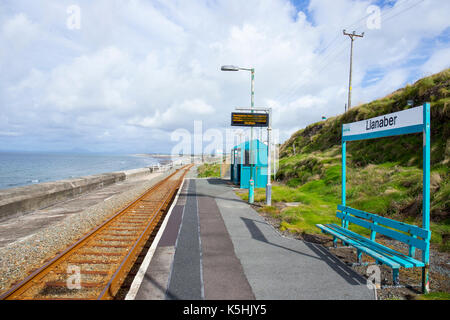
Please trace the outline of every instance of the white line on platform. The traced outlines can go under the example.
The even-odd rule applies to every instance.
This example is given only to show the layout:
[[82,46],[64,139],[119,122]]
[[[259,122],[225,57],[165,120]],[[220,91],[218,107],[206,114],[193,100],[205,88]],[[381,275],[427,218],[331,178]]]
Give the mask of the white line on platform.
[[183,179],[176,196],[158,232],[155,237],[136,275],[126,296],[124,300],[134,300],[138,292],[146,272],[152,259],[155,252],[160,239],[164,231],[169,219],[173,209],[177,202],[180,193],[184,184],[185,179]]

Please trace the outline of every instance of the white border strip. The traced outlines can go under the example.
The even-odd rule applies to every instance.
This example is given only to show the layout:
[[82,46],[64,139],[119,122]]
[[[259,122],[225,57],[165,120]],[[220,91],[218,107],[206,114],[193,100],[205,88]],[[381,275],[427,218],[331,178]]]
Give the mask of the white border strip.
[[136,275],[126,296],[124,300],[134,300],[138,292],[143,279],[151,261],[156,250],[158,244],[167,224],[170,217],[173,209],[177,203],[179,195],[183,187],[185,179],[183,179],[176,196],[167,214],[166,215],[164,220],[144,259]]

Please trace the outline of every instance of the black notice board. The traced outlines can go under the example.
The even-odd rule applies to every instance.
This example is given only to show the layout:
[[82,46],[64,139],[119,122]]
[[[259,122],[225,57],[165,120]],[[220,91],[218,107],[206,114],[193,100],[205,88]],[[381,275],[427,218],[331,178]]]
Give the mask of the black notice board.
[[237,126],[258,127],[268,127],[269,123],[269,115],[266,113],[233,113],[235,112],[231,113],[231,126]]

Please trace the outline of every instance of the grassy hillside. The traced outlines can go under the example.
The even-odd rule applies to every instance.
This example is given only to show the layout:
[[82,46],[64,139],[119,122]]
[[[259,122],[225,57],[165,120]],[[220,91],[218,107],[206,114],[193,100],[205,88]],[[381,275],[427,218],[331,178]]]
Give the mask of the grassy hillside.
[[[347,113],[311,125],[293,134],[290,139],[282,145],[280,152],[281,158],[293,156],[293,147],[295,143],[297,155],[319,151],[326,151],[331,147],[340,145],[341,139],[341,127],[343,123],[349,123],[410,108],[407,104],[407,100],[414,100],[414,105],[418,106],[426,102],[431,102],[432,165],[447,164],[445,160],[449,158],[450,147],[447,143],[450,133],[449,119],[450,115],[450,69],[418,81],[413,85],[409,85],[381,99],[352,108]],[[372,163],[397,162],[402,165],[413,166],[420,166],[422,157],[418,152],[422,143],[422,138],[421,134],[410,135],[361,141],[349,143],[348,150],[353,156],[352,162],[356,165],[361,166]]]
[[[298,232],[319,233],[316,223],[338,222],[335,217],[336,205],[340,202],[341,192],[341,127],[343,123],[349,123],[385,114],[408,109],[407,100],[414,100],[415,106],[431,101],[431,200],[432,242],[439,245],[442,250],[449,251],[450,221],[450,174],[448,168],[450,156],[450,103],[448,95],[450,88],[450,68],[440,73],[420,80],[381,99],[352,108],[347,113],[316,123],[296,132],[280,147],[280,163],[273,192],[274,206],[262,208],[281,219],[281,228]],[[422,134],[411,134],[402,136],[351,142],[347,143],[347,204],[353,207],[421,226],[422,206]],[[255,201],[264,200],[264,189],[256,191]],[[282,202],[298,202],[295,206],[282,207]],[[359,230],[356,226],[357,231],[365,233],[365,229]]]

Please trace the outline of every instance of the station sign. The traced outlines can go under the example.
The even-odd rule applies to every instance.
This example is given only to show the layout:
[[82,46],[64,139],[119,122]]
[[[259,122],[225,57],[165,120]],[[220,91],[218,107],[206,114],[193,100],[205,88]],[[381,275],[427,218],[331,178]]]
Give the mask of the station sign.
[[376,117],[369,119],[347,124],[343,124],[342,133],[342,137],[344,141],[367,139],[395,135],[411,133],[422,132],[424,120],[423,117],[423,106],[417,107]]
[[238,113],[235,112],[231,113],[231,126],[237,126],[258,127],[268,127],[269,123],[269,114],[265,113]]

